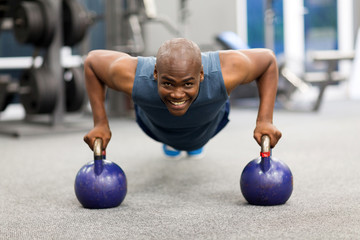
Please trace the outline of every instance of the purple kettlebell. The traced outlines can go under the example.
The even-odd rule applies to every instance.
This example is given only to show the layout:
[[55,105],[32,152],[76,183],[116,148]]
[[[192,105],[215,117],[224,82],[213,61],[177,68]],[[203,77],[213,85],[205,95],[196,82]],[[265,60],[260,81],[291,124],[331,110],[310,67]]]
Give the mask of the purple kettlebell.
[[244,169],[241,175],[240,184],[241,191],[244,197],[250,204],[255,205],[268,206],[284,204],[291,196],[293,189],[293,176],[288,166],[283,162],[271,156],[270,141],[269,136],[265,135],[261,138],[261,150],[260,157],[249,162]]
[[127,180],[124,171],[116,164],[105,159],[105,153],[102,152],[102,139],[96,138],[94,145],[94,161],[90,162],[82,167],[77,173],[75,181],[75,194],[80,203],[86,208],[95,209],[110,208],[119,206],[125,198],[127,191]]

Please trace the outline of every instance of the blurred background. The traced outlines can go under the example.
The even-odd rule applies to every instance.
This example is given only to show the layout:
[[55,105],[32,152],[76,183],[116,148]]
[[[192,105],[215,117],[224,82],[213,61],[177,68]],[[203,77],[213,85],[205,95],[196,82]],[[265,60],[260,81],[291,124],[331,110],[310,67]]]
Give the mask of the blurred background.
[[[277,56],[279,69],[279,86],[276,107],[288,111],[316,112],[321,110],[322,102],[328,99],[344,99],[355,100],[360,99],[360,39],[359,35],[360,17],[360,0],[229,0],[225,1],[207,0],[31,0],[1,0],[0,5],[0,126],[0,132],[14,136],[21,136],[19,125],[23,126],[29,123],[39,123],[49,126],[63,126],[67,121],[68,116],[80,118],[90,113],[85,91],[82,64],[88,52],[95,49],[108,49],[125,52],[135,56],[147,56],[156,54],[157,49],[165,40],[176,37],[186,37],[196,42],[204,52],[229,49],[268,48],[273,50]],[[120,93],[109,91],[107,98],[108,114],[114,117],[133,117],[132,101]],[[231,97],[232,106],[238,107],[255,108],[259,102],[255,82],[236,89]]]

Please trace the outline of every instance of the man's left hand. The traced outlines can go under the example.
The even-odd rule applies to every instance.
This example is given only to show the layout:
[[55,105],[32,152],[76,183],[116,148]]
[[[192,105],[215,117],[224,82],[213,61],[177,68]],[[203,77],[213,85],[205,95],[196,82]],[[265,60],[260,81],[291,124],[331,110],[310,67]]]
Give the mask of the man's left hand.
[[254,135],[253,135],[258,144],[261,145],[261,137],[264,135],[268,135],[270,138],[270,144],[271,148],[274,148],[278,142],[282,135],[282,133],[270,122],[257,122],[256,125],[256,127],[254,131]]

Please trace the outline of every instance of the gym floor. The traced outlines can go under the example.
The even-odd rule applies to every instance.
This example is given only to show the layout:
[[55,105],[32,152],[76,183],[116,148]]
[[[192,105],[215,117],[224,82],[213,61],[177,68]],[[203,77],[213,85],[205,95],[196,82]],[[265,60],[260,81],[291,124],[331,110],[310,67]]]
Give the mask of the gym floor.
[[[117,208],[98,210],[84,209],[76,199],[73,186],[76,173],[84,164],[92,160],[92,153],[81,139],[86,131],[62,134],[15,138],[0,135],[1,163],[0,186],[0,239],[360,239],[360,150],[360,101],[341,100],[325,101],[319,112],[292,112],[276,109],[273,120],[284,136],[273,151],[274,156],[287,163],[294,175],[294,191],[286,205],[267,207],[248,205],[240,193],[239,180],[242,170],[248,162],[259,155],[259,147],[252,138],[256,109],[233,108],[230,115],[231,122],[219,135],[207,144],[205,158],[200,160],[167,160],[163,158],[160,144],[147,138],[132,119],[111,119],[113,138],[108,148],[107,158],[119,164],[126,173],[128,181],[128,193],[123,203]],[[84,126],[91,126],[92,118],[84,118]]]

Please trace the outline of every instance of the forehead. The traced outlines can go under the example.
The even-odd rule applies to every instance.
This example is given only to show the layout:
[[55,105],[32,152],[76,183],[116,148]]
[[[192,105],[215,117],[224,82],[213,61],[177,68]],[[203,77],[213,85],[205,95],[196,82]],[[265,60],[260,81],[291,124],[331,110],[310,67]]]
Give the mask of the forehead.
[[199,65],[199,63],[196,59],[192,58],[181,58],[172,57],[168,58],[162,59],[162,61],[158,61],[157,64],[157,69],[160,74],[163,73],[181,73],[186,72],[191,73],[200,71],[201,63]]

